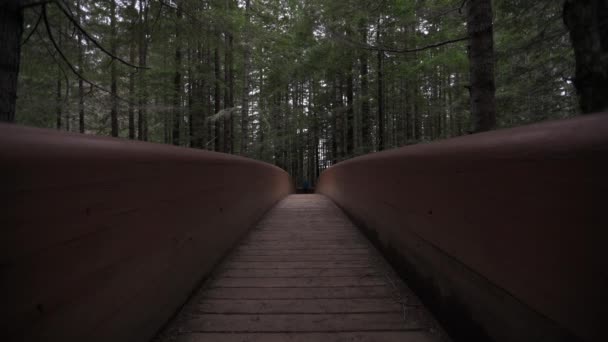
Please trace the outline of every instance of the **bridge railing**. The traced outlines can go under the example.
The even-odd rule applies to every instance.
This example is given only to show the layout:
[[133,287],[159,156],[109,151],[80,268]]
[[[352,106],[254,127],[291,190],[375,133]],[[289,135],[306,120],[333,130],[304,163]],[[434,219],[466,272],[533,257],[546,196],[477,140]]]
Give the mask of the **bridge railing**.
[[202,279],[243,234],[278,200],[293,191],[289,176],[282,170],[268,164],[229,155],[163,145],[89,136],[0,124],[0,294],[0,341],[148,341],[179,308]]
[[608,114],[598,114],[579,118],[468,136],[439,142],[392,150],[365,156],[340,163],[324,171],[316,190],[330,197],[348,213],[384,251],[437,315],[453,337],[465,340],[532,341],[584,340],[599,341],[604,337],[608,314],[608,214]]

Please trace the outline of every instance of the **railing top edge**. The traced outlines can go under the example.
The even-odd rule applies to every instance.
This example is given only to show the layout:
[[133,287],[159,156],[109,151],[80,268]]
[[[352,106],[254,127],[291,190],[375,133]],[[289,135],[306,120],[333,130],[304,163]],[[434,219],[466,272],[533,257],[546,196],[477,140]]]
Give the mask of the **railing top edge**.
[[407,146],[369,154],[358,157],[341,162],[328,169],[366,163],[372,163],[390,160],[401,160],[410,158],[439,159],[448,160],[454,158],[489,159],[494,158],[499,159],[516,155],[520,157],[524,155],[529,157],[542,156],[549,156],[553,154],[562,154],[583,150],[608,152],[608,112],[596,114],[505,129],[452,138],[438,141]]
[[198,149],[181,147],[157,143],[146,142],[102,136],[96,136],[70,132],[61,132],[50,129],[27,127],[19,125],[0,123],[0,164],[6,164],[12,161],[34,159],[40,160],[57,159],[92,159],[109,162],[118,160],[147,161],[162,161],[182,163],[202,162],[216,164],[249,164],[253,166],[276,169],[285,172],[285,171],[273,165],[253,159],[241,156]]

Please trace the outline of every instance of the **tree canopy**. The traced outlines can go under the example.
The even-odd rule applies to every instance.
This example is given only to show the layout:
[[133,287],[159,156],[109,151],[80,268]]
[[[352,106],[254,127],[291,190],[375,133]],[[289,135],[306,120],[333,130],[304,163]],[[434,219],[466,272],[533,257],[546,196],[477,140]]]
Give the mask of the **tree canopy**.
[[[87,0],[59,0],[25,8],[16,116],[16,122],[30,125],[158,142],[244,155],[276,164],[290,172],[299,184],[313,183],[322,169],[348,158],[375,151],[463,135],[475,131],[470,102],[471,86],[469,54],[471,26],[463,0]],[[562,20],[562,4],[557,1],[494,0],[492,10],[496,115],[494,128],[510,127],[544,120],[573,116],[579,113],[574,87],[575,61],[569,33]]]

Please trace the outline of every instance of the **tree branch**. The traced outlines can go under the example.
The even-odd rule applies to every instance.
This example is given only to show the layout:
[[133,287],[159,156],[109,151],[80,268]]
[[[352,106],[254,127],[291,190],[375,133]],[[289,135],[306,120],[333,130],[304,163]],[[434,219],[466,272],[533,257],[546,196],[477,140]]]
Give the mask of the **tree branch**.
[[428,45],[422,47],[411,49],[397,49],[378,46],[372,46],[368,45],[363,48],[375,51],[382,51],[394,53],[413,53],[418,52],[451,44],[459,42],[468,40],[469,38],[467,35],[466,37],[462,37]]
[[42,19],[42,11],[39,15],[37,20],[33,28],[29,33],[25,39],[21,44],[21,46],[25,45],[29,40],[33,34],[35,32],[36,32],[39,25]]
[[42,7],[42,11],[43,19],[45,26],[49,39],[62,59],[68,66],[72,72],[80,79],[81,79],[88,84],[97,89],[110,94],[116,98],[122,101],[126,102],[130,104],[136,105],[136,104],[128,100],[115,95],[110,91],[101,86],[100,86],[81,75],[67,58],[55,40],[50,27],[48,20],[46,9],[46,3]]
[[335,36],[344,41],[356,47],[368,50],[375,51],[381,51],[393,53],[413,53],[439,47],[446,45],[468,40],[470,38],[467,36],[435,43],[421,47],[417,48],[409,49],[396,49],[394,48],[381,46],[364,44],[352,40],[342,34],[336,32],[329,28],[328,28]]
[[[66,85],[69,85],[69,78],[66,72],[59,62],[46,43],[39,32],[36,32],[40,40],[43,44],[45,48],[62,73],[66,82]],[[68,92],[68,88],[66,86],[66,96],[63,102],[64,104],[67,103],[68,98],[69,94]]]
[[[71,15],[69,11],[62,6],[59,2],[53,1],[57,6],[65,15],[68,19],[80,32],[98,48],[106,54],[112,58],[112,60],[117,60],[126,65],[138,69],[148,69],[150,68],[134,65],[115,55],[106,49],[82,27],[76,19]],[[46,14],[45,17],[46,20]]]

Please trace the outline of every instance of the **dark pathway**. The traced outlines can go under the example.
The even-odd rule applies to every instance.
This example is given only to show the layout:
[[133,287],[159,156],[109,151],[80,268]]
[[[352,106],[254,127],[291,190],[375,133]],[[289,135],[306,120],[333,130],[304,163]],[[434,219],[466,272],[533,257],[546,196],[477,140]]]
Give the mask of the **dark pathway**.
[[287,341],[400,341],[440,341],[440,329],[414,295],[395,275],[375,249],[354,226],[341,210],[325,197],[320,195],[292,195],[281,201],[233,251],[160,337],[158,341],[258,341],[262,342]]

